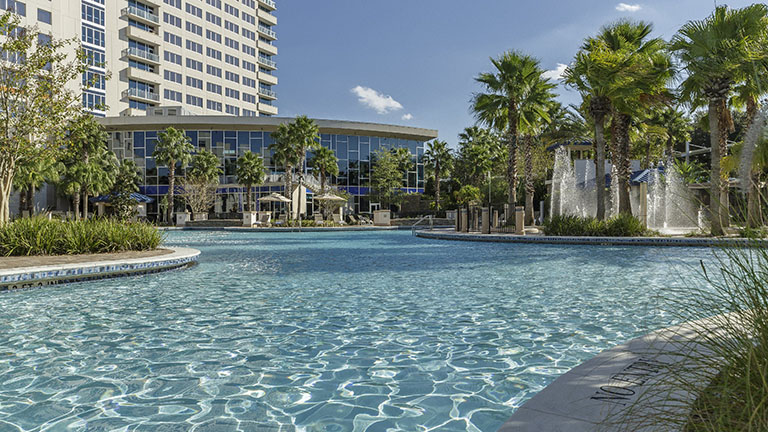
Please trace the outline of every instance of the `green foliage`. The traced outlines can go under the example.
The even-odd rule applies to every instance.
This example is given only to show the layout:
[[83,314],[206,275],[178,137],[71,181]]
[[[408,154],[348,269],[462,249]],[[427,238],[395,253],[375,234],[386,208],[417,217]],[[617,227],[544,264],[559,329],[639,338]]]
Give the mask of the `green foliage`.
[[127,223],[109,219],[101,219],[77,221],[69,221],[49,220],[45,218],[22,218],[0,227],[0,255],[5,256],[54,255],[116,252],[138,250],[149,250],[157,248],[164,240],[163,234],[150,224],[142,223]]
[[263,183],[266,176],[263,158],[258,154],[248,151],[241,156],[237,161],[236,173],[239,183],[245,187],[246,191],[246,210],[251,211],[253,207],[252,198],[252,187]]
[[697,183],[703,183],[708,181],[709,173],[702,163],[695,161],[686,162],[683,160],[677,160],[675,163],[675,168],[681,176],[686,184]]
[[335,152],[328,148],[324,147],[320,147],[313,151],[313,155],[308,164],[320,173],[321,190],[325,191],[327,176],[335,176],[339,174],[338,163],[338,159],[335,154]]
[[222,173],[221,171],[219,158],[211,152],[206,150],[201,150],[191,158],[191,166],[187,173],[188,179],[201,182],[210,183],[218,183],[219,177]]
[[169,183],[169,187],[167,195],[167,204],[165,215],[166,221],[171,222],[172,215],[174,210],[175,180],[177,164],[183,171],[192,159],[192,153],[195,149],[190,139],[182,130],[178,130],[172,127],[169,127],[158,133],[158,139],[152,156],[156,159],[158,165],[164,165],[168,167],[169,173],[168,177]]
[[221,173],[220,162],[218,157],[210,151],[202,150],[192,157],[191,167],[188,171],[183,183],[184,198],[194,213],[206,213],[215,202],[215,195]]
[[569,215],[561,216],[556,216],[546,220],[543,227],[546,235],[557,236],[588,236],[629,237],[642,235],[646,232],[639,220],[630,215],[625,214],[621,214],[614,218],[601,221],[594,218],[588,217],[587,218]]
[[382,203],[385,208],[392,204],[397,204],[402,200],[403,196],[402,187],[406,169],[411,160],[410,153],[407,153],[407,149],[400,148],[393,151],[381,150],[374,152],[373,157],[373,167],[371,178],[372,195]]
[[41,152],[56,152],[69,120],[78,114],[82,106],[80,87],[69,85],[75,80],[80,81],[81,74],[85,71],[78,44],[75,57],[71,55],[77,41],[52,39],[44,43],[38,37],[39,29],[20,27],[20,18],[10,10],[0,15],[0,34],[4,35],[0,42],[0,68],[3,72],[0,76],[0,152],[0,224],[9,221],[9,207],[11,188],[16,172],[17,163],[22,160],[38,157]]
[[130,219],[136,215],[136,208],[137,202],[129,196],[132,194],[139,191],[140,175],[140,171],[132,159],[126,159],[120,165],[115,180],[114,185],[110,193],[110,203],[114,214],[117,219],[124,221]]
[[476,204],[482,201],[482,194],[479,188],[471,185],[463,185],[461,189],[455,192],[455,200],[459,205]]

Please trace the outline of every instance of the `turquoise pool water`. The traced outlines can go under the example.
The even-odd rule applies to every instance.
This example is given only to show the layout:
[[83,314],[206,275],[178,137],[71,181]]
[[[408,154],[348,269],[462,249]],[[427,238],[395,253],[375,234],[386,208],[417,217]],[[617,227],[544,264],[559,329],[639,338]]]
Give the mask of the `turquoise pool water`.
[[0,431],[380,431],[495,431],[517,407],[560,374],[604,349],[672,322],[659,297],[672,287],[685,287],[699,260],[710,257],[708,250],[687,248],[599,247],[487,244],[418,239],[405,232],[277,233],[170,232],[168,244],[195,247],[203,251],[199,267],[167,273],[12,292],[0,296]]

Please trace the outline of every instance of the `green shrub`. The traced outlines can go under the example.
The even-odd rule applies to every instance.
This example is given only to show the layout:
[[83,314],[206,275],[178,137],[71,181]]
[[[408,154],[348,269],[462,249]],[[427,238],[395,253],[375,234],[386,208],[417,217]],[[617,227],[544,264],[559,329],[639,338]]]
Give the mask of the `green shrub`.
[[546,235],[557,236],[599,236],[622,237],[639,236],[646,232],[639,220],[630,215],[622,214],[617,217],[602,221],[589,217],[582,217],[570,215],[556,216],[551,218],[546,221],[543,228]]
[[149,250],[157,248],[164,239],[163,234],[150,224],[135,222],[124,222],[108,219],[99,219],[83,221],[70,221],[48,220],[44,218],[22,218],[0,227],[0,255],[7,256],[54,255],[73,254],[100,253],[139,250]]

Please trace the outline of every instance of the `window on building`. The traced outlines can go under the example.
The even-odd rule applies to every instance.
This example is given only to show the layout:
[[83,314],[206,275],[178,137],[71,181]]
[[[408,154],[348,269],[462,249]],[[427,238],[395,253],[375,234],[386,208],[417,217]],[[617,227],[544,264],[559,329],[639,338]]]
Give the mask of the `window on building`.
[[226,105],[226,113],[229,114],[239,116],[240,110],[238,107],[230,105]]
[[104,68],[105,66],[105,53],[100,51],[95,50],[90,48],[84,48],[83,53],[85,57],[85,61],[87,65],[95,67]]
[[202,72],[203,68],[203,63],[199,61],[189,58],[186,59],[186,67],[197,71]]
[[129,66],[138,69],[154,73],[155,71],[155,67],[151,65],[141,62],[135,60],[129,59]]
[[166,69],[165,71],[164,69],[164,76],[165,80],[173,82],[180,84],[182,83],[182,74],[172,71]]
[[164,58],[165,60],[178,65],[182,65],[182,56],[173,52],[165,50],[164,53]]
[[88,92],[84,92],[82,97],[83,99],[83,107],[90,109],[96,110],[103,111],[105,106],[105,96],[99,94]]
[[207,56],[217,60],[221,60],[221,52],[218,50],[208,47],[206,47],[206,54]]
[[257,56],[257,52],[256,48],[253,47],[245,44],[242,44],[242,50],[244,53],[252,56],[255,57]]
[[240,92],[236,90],[228,88],[226,88],[225,91],[225,96],[235,99],[240,99]]
[[172,101],[181,102],[182,100],[182,93],[177,91],[175,91],[168,89],[164,89],[164,99]]
[[222,92],[222,88],[220,85],[213,83],[208,82],[207,84],[206,82],[206,89],[207,91],[212,93],[219,94],[219,96]]
[[227,54],[225,56],[225,62],[232,65],[239,67],[239,60],[237,57]]
[[243,60],[243,67],[244,69],[255,73],[257,69],[255,64],[245,60]]
[[242,12],[242,19],[246,22],[252,25],[256,25],[256,18],[252,15],[248,13],[244,12]]
[[247,38],[254,41],[256,40],[256,33],[243,27],[242,30],[242,35]]
[[40,22],[48,24],[52,24],[52,17],[51,12],[40,8],[38,8],[37,11],[37,20]]
[[88,26],[82,25],[82,42],[101,47],[105,47],[105,34],[103,30],[97,29]]
[[209,12],[206,12],[206,21],[207,21],[218,26],[221,26],[221,17]]
[[200,97],[195,96],[191,95],[187,95],[186,98],[186,102],[188,105],[202,107],[203,105],[203,99]]
[[9,11],[21,16],[26,17],[26,4],[20,1],[14,0],[0,0],[0,8],[5,11]]
[[186,12],[199,18],[202,18],[202,9],[199,8],[193,5],[188,2],[187,1],[185,5],[186,11]]
[[186,30],[199,36],[202,36],[202,31],[203,31],[202,27],[187,20],[186,25]]
[[186,48],[199,54],[202,54],[202,44],[197,43],[188,39],[186,42]]
[[222,105],[220,102],[209,100],[207,100],[207,107],[208,109],[221,112],[222,110]]
[[239,50],[240,46],[239,42],[236,41],[228,37],[226,37],[225,40],[225,45],[236,50]]
[[206,65],[206,70],[208,74],[221,78],[221,74],[222,70],[220,68],[210,65]]
[[226,71],[225,76],[227,80],[239,83],[240,82],[239,78],[240,78],[238,74],[228,71]]
[[243,95],[243,101],[253,104],[257,104],[258,100],[256,96],[255,95],[243,92],[242,97]]
[[203,87],[203,81],[200,79],[188,76],[186,79],[186,85],[189,87],[197,88],[198,89],[202,89]]
[[182,38],[179,36],[175,34],[165,31],[164,34],[164,40],[169,43],[181,47],[182,45]]
[[166,12],[163,13],[164,22],[177,27],[180,28],[182,27],[182,19]]
[[239,17],[239,9],[229,4],[225,4],[225,12],[226,12],[236,17]]
[[212,41],[219,43],[221,43],[221,35],[215,32],[210,30],[206,30],[206,38]]
[[179,9],[181,9],[181,0],[163,0],[165,4],[167,4]]
[[224,28],[236,34],[239,34],[239,26],[225,19],[224,24]]
[[242,112],[243,112],[243,116],[250,117],[256,117],[257,115],[257,113],[255,111],[247,109],[243,109]]
[[257,82],[255,79],[250,78],[246,76],[243,76],[242,83],[244,85],[249,87],[256,88]]

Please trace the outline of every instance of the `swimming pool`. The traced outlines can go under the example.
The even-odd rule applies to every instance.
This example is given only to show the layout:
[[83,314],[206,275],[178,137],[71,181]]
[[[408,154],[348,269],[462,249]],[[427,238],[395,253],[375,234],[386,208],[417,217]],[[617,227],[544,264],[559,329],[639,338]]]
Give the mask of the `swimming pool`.
[[200,266],[167,273],[10,292],[0,296],[0,431],[39,430],[212,431],[385,431],[389,430],[496,431],[518,406],[559,375],[602,350],[672,322],[674,317],[661,311],[668,288],[685,286],[685,279],[697,273],[697,260],[711,257],[707,249],[681,248],[566,246],[450,242],[414,238],[409,232],[247,233],[186,231],[169,233],[167,244],[201,249]]

